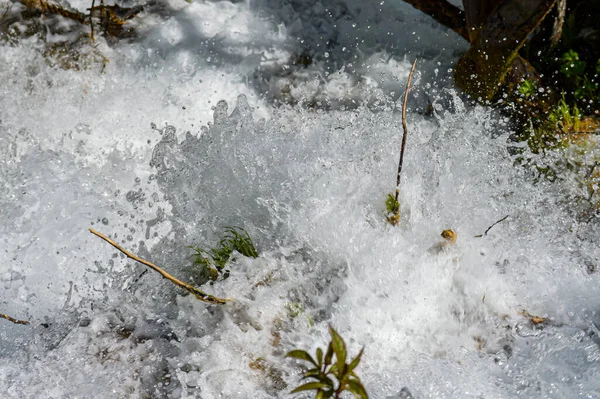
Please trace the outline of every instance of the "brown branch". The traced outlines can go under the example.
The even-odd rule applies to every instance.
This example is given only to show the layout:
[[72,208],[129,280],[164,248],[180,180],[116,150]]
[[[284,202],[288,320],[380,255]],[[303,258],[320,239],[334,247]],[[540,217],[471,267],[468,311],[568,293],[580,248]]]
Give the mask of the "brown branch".
[[415,59],[410,71],[405,92],[402,109],[402,119],[403,135],[399,163],[398,167],[397,176],[395,196],[395,201],[398,202],[399,191],[401,175],[405,150],[408,131],[407,127],[406,118],[406,110],[409,90],[414,72],[416,66],[417,60]]
[[8,315],[0,313],[0,318],[3,318],[10,321],[15,324],[26,325],[30,324],[29,321],[22,320],[16,319]]
[[225,304],[233,299],[227,298],[219,298],[206,293],[176,278],[152,263],[141,258],[126,250],[109,238],[93,229],[91,227],[89,231],[107,242],[127,256],[129,258],[135,261],[143,264],[159,273],[166,279],[170,281],[174,284],[184,289],[201,301],[216,304]]
[[461,9],[451,4],[444,0],[404,0],[405,2],[410,4],[415,8],[430,16],[437,21],[455,32],[468,41],[469,41],[469,37],[467,29],[465,14]]

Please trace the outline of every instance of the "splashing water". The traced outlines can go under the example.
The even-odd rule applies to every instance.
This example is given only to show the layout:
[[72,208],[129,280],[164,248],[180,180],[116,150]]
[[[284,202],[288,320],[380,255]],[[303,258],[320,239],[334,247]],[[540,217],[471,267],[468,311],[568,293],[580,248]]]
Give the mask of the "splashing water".
[[[511,133],[502,118],[482,107],[469,107],[449,88],[431,95],[433,116],[409,112],[409,139],[401,190],[401,223],[396,229],[385,221],[385,198],[394,188],[401,127],[398,111],[386,105],[325,112],[297,107],[267,108],[233,73],[202,69],[202,89],[186,87],[196,77],[187,64],[175,71],[183,83],[172,85],[168,59],[159,70],[135,71],[121,79],[82,70],[74,81],[70,72],[0,67],[0,85],[16,95],[0,97],[0,212],[2,312],[31,318],[32,328],[0,323],[0,391],[11,397],[133,397],[262,398],[285,397],[300,378],[295,363],[282,357],[291,348],[313,349],[326,343],[330,323],[346,338],[351,355],[366,347],[358,373],[373,399],[418,398],[596,398],[600,396],[600,290],[595,266],[599,255],[597,218],[581,220],[570,201],[577,185],[569,180],[560,183],[538,182],[509,155],[507,141]],[[89,226],[108,234],[120,244],[178,276],[194,280],[190,245],[214,246],[225,226],[244,226],[256,242],[260,257],[234,261],[229,278],[203,287],[212,294],[236,299],[224,307],[204,304],[130,261],[86,231]],[[3,48],[2,65],[18,64],[32,43],[20,48]],[[212,124],[199,128],[208,118],[206,109],[189,99],[201,95],[214,106]],[[440,233],[449,227],[458,233],[457,243],[442,248]],[[77,92],[82,101],[42,104],[44,99],[73,97]],[[533,325],[522,311],[545,318],[541,325]],[[508,218],[477,238],[506,214]],[[128,64],[115,53],[120,69]],[[398,67],[407,74],[408,61]],[[105,111],[97,113],[99,99]]]

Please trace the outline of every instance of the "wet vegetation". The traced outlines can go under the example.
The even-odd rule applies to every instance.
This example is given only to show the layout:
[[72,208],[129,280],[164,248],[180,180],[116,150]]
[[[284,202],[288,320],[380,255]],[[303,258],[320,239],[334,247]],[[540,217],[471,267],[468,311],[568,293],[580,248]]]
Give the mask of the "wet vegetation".
[[194,266],[198,268],[197,272],[200,276],[200,280],[205,280],[205,276],[214,281],[220,277],[225,278],[229,277],[230,269],[226,267],[230,261],[236,260],[236,254],[252,258],[258,258],[258,253],[252,240],[246,230],[240,227],[228,227],[224,234],[215,247],[209,249],[205,249],[197,246],[192,247],[196,253],[193,255],[194,261]]
[[356,399],[368,399],[368,395],[360,379],[354,371],[359,364],[363,353],[363,348],[350,362],[346,361],[348,357],[346,345],[341,336],[331,327],[329,329],[331,339],[325,352],[321,348],[317,348],[315,359],[307,352],[303,350],[294,350],[287,353],[286,357],[293,358],[307,362],[311,365],[304,371],[302,379],[311,381],[299,386],[292,391],[292,393],[307,391],[315,391],[314,399],[325,399],[329,398],[340,399],[345,391],[353,394]]

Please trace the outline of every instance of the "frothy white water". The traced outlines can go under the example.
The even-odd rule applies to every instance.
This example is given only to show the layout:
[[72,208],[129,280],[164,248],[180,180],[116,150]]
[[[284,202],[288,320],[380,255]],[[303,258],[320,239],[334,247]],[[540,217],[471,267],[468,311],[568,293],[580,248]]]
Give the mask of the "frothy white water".
[[[0,390],[10,397],[142,397],[257,398],[286,397],[299,378],[298,367],[282,357],[289,349],[325,347],[330,323],[340,331],[353,354],[366,347],[358,372],[372,398],[396,398],[404,386],[417,398],[594,398],[600,396],[599,303],[598,273],[590,273],[599,256],[597,217],[581,219],[581,205],[572,201],[579,186],[570,178],[561,183],[538,182],[508,154],[509,128],[487,109],[466,107],[451,89],[425,96],[427,78],[417,82],[417,105],[432,99],[432,117],[409,111],[409,139],[401,190],[402,220],[398,229],[385,222],[384,199],[394,187],[401,128],[400,117],[384,96],[379,107],[358,106],[354,111],[311,111],[298,107],[268,108],[247,86],[242,69],[213,68],[192,57],[185,46],[163,58],[134,44],[115,49],[107,72],[49,70],[36,52],[35,42],[3,49],[0,80],[0,211],[2,312],[32,320],[32,328],[0,323]],[[194,281],[189,244],[214,245],[225,226],[243,225],[256,241],[261,256],[232,263],[230,278],[204,287],[210,293],[234,298],[236,302],[220,308],[197,301],[139,265],[133,264],[86,230],[91,226],[178,276]],[[459,234],[457,243],[439,251],[440,232],[450,227]],[[379,63],[405,78],[409,62]],[[240,6],[206,4],[239,19]],[[532,326],[521,310],[548,319],[542,326]],[[365,91],[371,96],[386,91],[375,85]],[[508,214],[508,218],[478,238],[493,223]],[[162,28],[174,34],[177,23]],[[425,71],[437,64],[428,60]],[[264,40],[275,44],[277,35]]]

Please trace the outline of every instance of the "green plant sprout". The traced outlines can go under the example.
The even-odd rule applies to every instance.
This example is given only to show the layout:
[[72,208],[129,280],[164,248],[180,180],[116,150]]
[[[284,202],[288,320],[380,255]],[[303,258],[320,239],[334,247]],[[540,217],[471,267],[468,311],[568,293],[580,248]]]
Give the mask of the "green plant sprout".
[[562,97],[556,108],[551,111],[548,117],[549,121],[554,125],[560,127],[563,132],[575,132],[579,131],[581,118],[581,114],[576,104],[575,104],[571,110],[565,99],[565,95],[563,91]]
[[303,313],[304,313],[304,309],[302,304],[300,303],[294,302],[292,303],[288,303],[287,302],[286,307],[288,310],[289,315],[293,318],[297,317],[298,316]]
[[519,86],[518,90],[520,94],[524,96],[525,97],[530,97],[535,95],[537,90],[537,82],[533,81],[529,79],[525,79]]
[[571,49],[563,54],[561,58],[562,64],[560,71],[569,78],[581,75],[585,71],[586,67],[586,62],[579,59],[578,53]]
[[393,225],[397,225],[399,221],[400,209],[400,202],[396,199],[394,195],[390,193],[387,197],[385,202],[387,214],[387,221]]
[[258,253],[252,240],[246,230],[240,227],[228,227],[222,239],[218,242],[217,246],[208,250],[198,247],[191,247],[197,252],[193,255],[194,259],[194,264],[202,267],[206,269],[211,279],[215,280],[221,275],[226,279],[229,275],[229,270],[226,270],[225,267],[235,251],[244,256],[254,258],[258,258]]
[[342,393],[346,391],[352,393],[356,399],[368,399],[368,395],[358,376],[353,372],[360,362],[364,348],[360,350],[359,354],[347,364],[347,352],[345,343],[340,335],[331,327],[329,327],[331,338],[325,355],[320,347],[316,349],[316,360],[307,352],[303,350],[293,350],[286,354],[286,357],[290,357],[308,362],[313,366],[304,372],[303,379],[312,379],[315,380],[304,384],[292,390],[292,393],[307,391],[315,391],[315,399],[341,399]]
[[[586,71],[587,63],[581,60],[578,53],[571,49],[563,54],[561,58],[561,66],[560,71],[564,76],[572,81],[574,86],[572,93],[575,99],[579,101],[598,98],[600,94],[598,83],[591,80],[585,72]],[[600,74],[600,60],[597,60],[595,67],[595,72]]]

